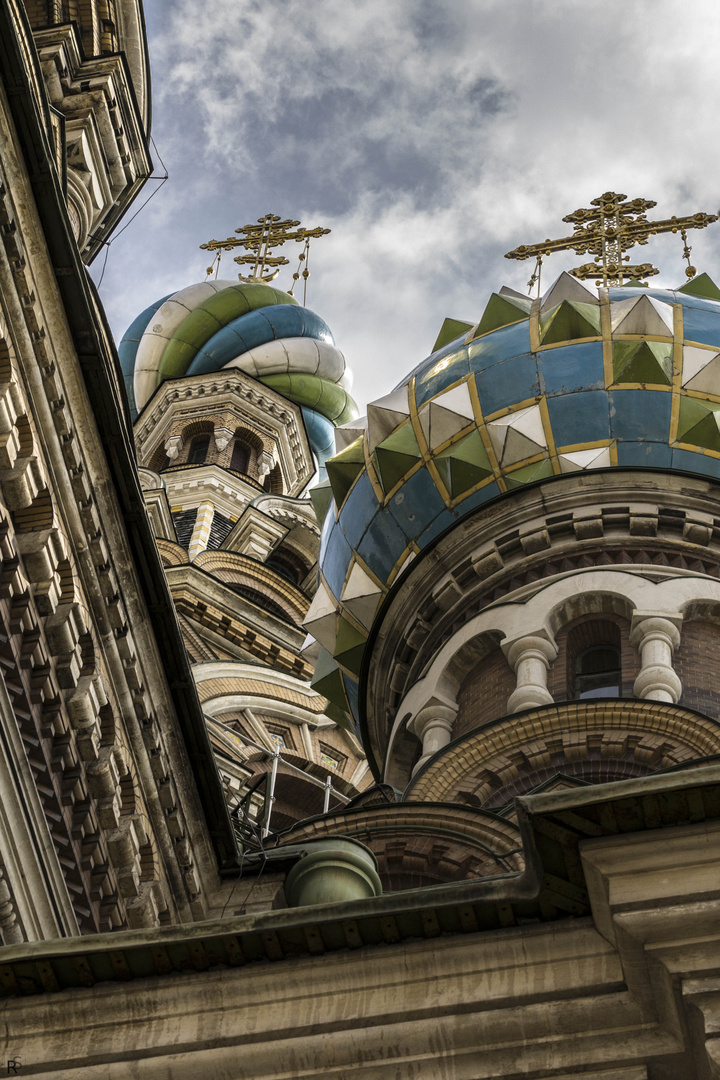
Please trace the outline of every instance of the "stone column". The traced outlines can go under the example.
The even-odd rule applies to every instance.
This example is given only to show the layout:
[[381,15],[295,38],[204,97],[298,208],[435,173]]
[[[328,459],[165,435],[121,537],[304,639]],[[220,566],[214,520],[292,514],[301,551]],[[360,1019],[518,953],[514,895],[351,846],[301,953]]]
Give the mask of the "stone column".
[[680,642],[679,628],[683,616],[663,613],[648,613],[636,612],[633,617],[630,641],[640,650],[642,666],[634,684],[634,695],[639,698],[677,703],[681,695],[682,685],[672,665],[673,652]]
[[504,652],[516,675],[516,689],[510,696],[507,707],[509,713],[553,703],[553,698],[547,687],[547,671],[550,663],[557,654],[557,646],[547,638],[539,635],[529,635],[502,646]]
[[427,761],[450,742],[452,737],[452,731],[457,709],[444,705],[438,704],[424,707],[408,724],[408,729],[420,738],[422,742],[422,755],[413,769],[413,775],[420,770]]
[[193,561],[195,557],[207,548],[211,528],[214,516],[215,510],[213,503],[206,501],[200,505],[195,523],[188,550],[189,560]]

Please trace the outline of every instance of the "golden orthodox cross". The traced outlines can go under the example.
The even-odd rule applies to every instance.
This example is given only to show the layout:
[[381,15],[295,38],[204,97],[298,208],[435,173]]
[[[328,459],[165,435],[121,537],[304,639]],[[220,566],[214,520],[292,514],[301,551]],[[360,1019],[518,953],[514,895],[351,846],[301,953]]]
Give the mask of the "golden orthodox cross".
[[[523,245],[506,254],[505,258],[521,260],[533,257],[540,263],[543,257],[557,251],[572,250],[579,254],[593,254],[595,260],[568,271],[578,279],[598,278],[596,285],[622,284],[623,280],[639,280],[660,273],[651,263],[628,265],[630,258],[625,252],[637,244],[645,245],[651,235],[680,231],[685,246],[683,255],[689,262],[690,250],[687,244],[686,230],[705,227],[718,219],[718,215],[699,213],[690,216],[652,221],[647,220],[646,211],[655,206],[655,202],[639,198],[628,201],[626,195],[608,192],[591,201],[591,208],[581,208],[561,220],[574,224],[574,231],[572,236],[528,246]],[[696,274],[695,268],[689,265],[686,274],[690,279]]]
[[239,275],[239,280],[247,283],[270,282],[278,275],[281,266],[289,264],[289,260],[280,255],[272,255],[271,251],[291,240],[308,244],[310,239],[328,234],[331,230],[319,227],[313,229],[297,228],[301,222],[294,220],[281,220],[279,216],[268,214],[253,223],[234,230],[239,237],[230,237],[225,240],[212,240],[207,243],[200,245],[201,249],[213,251],[228,251],[241,246],[249,253],[234,257],[234,261],[240,265],[248,264],[253,267],[250,276]]

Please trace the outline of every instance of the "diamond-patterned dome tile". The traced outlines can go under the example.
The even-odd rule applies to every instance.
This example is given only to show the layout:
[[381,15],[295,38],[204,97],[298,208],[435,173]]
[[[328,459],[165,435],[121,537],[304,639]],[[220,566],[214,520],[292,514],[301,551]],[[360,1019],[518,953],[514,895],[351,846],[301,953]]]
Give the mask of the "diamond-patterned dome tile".
[[491,475],[493,471],[479,431],[475,431],[436,456],[435,464],[451,497],[455,498],[478,484]]
[[311,682],[310,687],[341,709],[349,711],[349,706],[345,692],[342,676],[337,663],[326,649],[322,649]]
[[365,466],[365,460],[362,436],[334,457],[327,460],[326,465],[327,472],[337,506],[340,507],[344,501],[357,476],[362,472]]
[[508,414],[488,423],[487,427],[499,462],[503,468],[548,448],[539,405],[535,405]]
[[367,416],[362,416],[348,422],[335,428],[334,432],[336,449],[338,453],[345,449],[362,436],[368,425],[368,421]]
[[691,280],[682,285],[677,291],[682,293],[716,301],[720,300],[720,290],[707,273],[701,273]]
[[353,565],[346,584],[341,595],[341,601],[344,607],[365,627],[369,630],[383,594],[382,590],[357,561]]
[[408,422],[394,432],[376,447],[373,457],[384,491],[388,493],[418,461],[422,455],[411,424]]
[[410,414],[407,384],[368,405],[368,422],[367,426],[369,446],[370,451],[374,450],[377,445],[385,440]]
[[720,396],[720,354],[710,349],[702,349],[686,345],[683,349],[683,365],[682,386],[688,389]]
[[506,474],[505,478],[508,490],[523,486],[530,483],[553,476],[554,474],[553,464],[547,457],[542,460],[510,472]]
[[325,648],[332,652],[335,646],[336,636],[337,608],[337,600],[321,580],[303,623],[304,628]]
[[530,298],[513,295],[493,293],[490,298],[477,327],[475,337],[480,336],[505,326],[513,324],[528,318],[531,306]]
[[639,297],[611,303],[611,328],[613,334],[621,335],[673,336],[673,310],[671,306],[648,296]]
[[591,304],[564,300],[556,307],[540,315],[540,341],[543,346],[574,340],[600,336],[600,308]]
[[564,271],[550,287],[542,298],[540,308],[541,313],[547,312],[565,301],[569,301],[584,304],[598,305],[599,301],[597,295],[586,288],[575,277]]
[[473,330],[474,324],[459,320],[446,317],[433,347],[432,351],[435,352],[454,342],[463,335],[467,335],[468,331]]
[[467,383],[465,382],[441,394],[430,402],[419,413],[419,421],[429,447],[433,450],[458,433],[474,421],[474,411]]
[[329,480],[326,480],[321,483],[316,484],[310,491],[310,497],[319,525],[322,525],[333,502],[333,491]]
[[594,448],[569,452],[558,455],[560,466],[563,473],[582,471],[590,469],[610,467],[612,463],[609,447]]
[[334,651],[334,659],[341,665],[358,676],[363,654],[366,641],[366,635],[362,633],[346,620],[341,617],[338,621],[338,630],[336,643]]
[[672,344],[661,342],[613,342],[613,366],[615,383],[636,383],[662,385],[670,385],[672,381]]
[[703,447],[720,453],[720,406],[717,411],[708,411],[704,417],[696,424],[683,433],[681,441]]

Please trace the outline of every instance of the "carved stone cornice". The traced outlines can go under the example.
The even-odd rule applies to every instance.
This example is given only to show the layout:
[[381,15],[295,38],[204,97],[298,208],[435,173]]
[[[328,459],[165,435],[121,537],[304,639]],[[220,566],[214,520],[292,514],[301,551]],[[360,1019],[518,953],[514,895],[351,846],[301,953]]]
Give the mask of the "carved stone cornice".
[[65,133],[69,204],[72,210],[71,219],[80,251],[86,261],[91,261],[151,171],[151,164],[145,131],[127,64],[121,53],[84,58],[76,25],[66,24],[35,31],[34,37],[50,102],[65,118]]
[[612,565],[659,580],[669,575],[700,574],[716,579],[720,574],[720,487],[699,478],[618,470],[601,474],[554,480],[553,484],[522,492],[465,520],[409,566],[379,616],[367,684],[367,716],[370,731],[391,725],[398,705],[447,641],[469,620],[493,604],[523,601],[554,578],[588,568]]

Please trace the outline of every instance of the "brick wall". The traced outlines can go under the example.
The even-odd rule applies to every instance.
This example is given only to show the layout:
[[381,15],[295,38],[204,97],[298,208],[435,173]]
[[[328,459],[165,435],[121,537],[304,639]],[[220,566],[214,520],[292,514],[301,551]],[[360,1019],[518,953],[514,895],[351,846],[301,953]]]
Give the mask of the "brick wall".
[[461,687],[458,699],[458,713],[453,730],[454,738],[507,713],[507,702],[516,685],[515,677],[500,647],[496,649],[481,661],[477,669],[467,676]]
[[683,689],[680,704],[716,718],[720,717],[720,627],[707,621],[692,621],[684,624],[681,631],[681,643],[674,655],[673,665],[683,685]]

